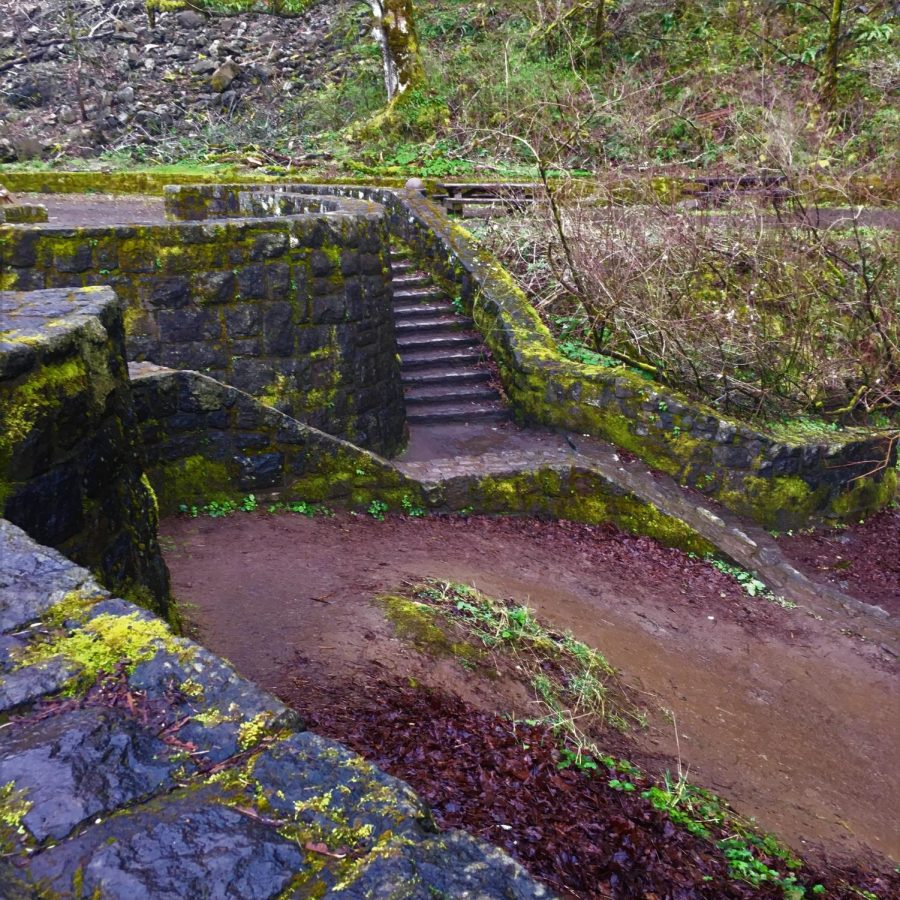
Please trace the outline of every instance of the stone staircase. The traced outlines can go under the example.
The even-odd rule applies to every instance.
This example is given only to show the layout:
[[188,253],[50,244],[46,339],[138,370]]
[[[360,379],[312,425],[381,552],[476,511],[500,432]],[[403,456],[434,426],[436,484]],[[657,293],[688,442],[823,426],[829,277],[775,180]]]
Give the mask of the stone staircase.
[[430,276],[418,269],[405,250],[395,249],[392,253],[393,290],[396,335],[401,358],[401,374],[409,424],[433,424],[507,419],[508,413],[496,389],[490,384],[491,372],[484,364],[488,353],[474,329],[473,321],[457,312],[446,292],[434,284]]

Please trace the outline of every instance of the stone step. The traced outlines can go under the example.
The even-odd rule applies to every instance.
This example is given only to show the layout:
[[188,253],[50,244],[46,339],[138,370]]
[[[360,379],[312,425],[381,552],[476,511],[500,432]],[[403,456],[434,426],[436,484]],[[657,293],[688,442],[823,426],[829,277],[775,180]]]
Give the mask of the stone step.
[[456,313],[454,307],[448,302],[421,302],[413,303],[404,302],[394,305],[394,312],[397,320],[418,317],[426,317],[434,315],[444,315]]
[[392,276],[415,274],[418,274],[418,270],[412,262],[403,260],[391,260],[391,268]]
[[410,302],[429,302],[447,300],[447,294],[438,288],[431,287],[409,288],[402,288],[398,289],[395,287],[393,291],[393,297],[395,302],[401,301],[405,303]]
[[507,418],[507,412],[503,404],[498,401],[480,401],[480,402],[451,405],[426,405],[414,407],[407,412],[407,421],[411,424],[433,424],[447,422],[466,422],[476,420],[501,420]]
[[407,334],[419,331],[431,330],[437,332],[455,331],[462,329],[471,329],[474,325],[473,320],[466,317],[451,315],[432,315],[425,317],[414,317],[398,319],[395,323],[395,328],[398,334]]
[[420,332],[398,334],[397,343],[402,355],[403,351],[427,350],[433,348],[439,348],[480,349],[481,345],[476,336],[470,332],[464,331],[446,331],[431,330]]
[[404,388],[420,385],[447,385],[481,383],[489,381],[491,377],[490,371],[484,368],[460,364],[451,368],[443,366],[436,366],[425,368],[405,369],[401,371],[401,378]]
[[483,351],[479,346],[463,348],[442,348],[407,350],[401,353],[401,366],[403,370],[422,369],[433,369],[437,367],[449,368],[461,365],[469,365],[481,362],[484,357]]
[[403,273],[398,275],[395,273],[392,280],[395,289],[405,289],[430,286],[433,282],[430,276],[424,273],[417,271],[410,271],[409,274]]
[[499,401],[500,397],[496,390],[484,382],[464,382],[447,384],[442,383],[429,385],[407,386],[404,390],[404,398],[408,406],[419,406],[425,404],[442,404],[461,405],[469,402],[488,401]]

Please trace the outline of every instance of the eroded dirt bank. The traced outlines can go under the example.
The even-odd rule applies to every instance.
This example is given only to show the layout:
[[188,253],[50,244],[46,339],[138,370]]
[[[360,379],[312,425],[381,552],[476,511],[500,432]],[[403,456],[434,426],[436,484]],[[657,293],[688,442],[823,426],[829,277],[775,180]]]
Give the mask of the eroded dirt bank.
[[[401,641],[372,597],[409,579],[432,577],[473,584],[493,596],[512,597],[535,608],[542,619],[603,651],[644,705],[674,714],[651,716],[651,728],[637,738],[643,753],[670,767],[679,755],[692,780],[715,791],[799,851],[830,859],[863,859],[871,852],[900,860],[900,799],[895,785],[900,749],[900,699],[893,660],[878,644],[854,637],[854,620],[818,620],[800,609],[786,610],[748,596],[727,577],[675,551],[604,528],[526,520],[389,518],[385,523],[344,514],[328,519],[254,514],[216,520],[179,518],[165,521],[162,530],[175,591],[208,647],[232,660],[244,674],[278,693],[301,682],[325,703],[347,691],[364,691],[373,677],[405,677],[448,690],[491,712],[527,708],[528,698],[513,688],[484,686],[451,658],[432,661]],[[886,640],[897,635],[884,625]]]

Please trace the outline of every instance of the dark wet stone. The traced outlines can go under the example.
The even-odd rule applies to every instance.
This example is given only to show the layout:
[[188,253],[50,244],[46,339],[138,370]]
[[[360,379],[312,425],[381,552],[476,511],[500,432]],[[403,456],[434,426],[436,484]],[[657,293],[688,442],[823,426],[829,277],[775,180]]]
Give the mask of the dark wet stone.
[[0,672],[7,672],[16,667],[15,656],[16,652],[25,648],[25,642],[16,637],[2,635],[0,638]]
[[275,487],[281,484],[284,458],[282,453],[268,453],[249,456],[239,456],[235,458],[240,468],[239,485],[241,490],[251,490]]
[[14,671],[0,677],[0,712],[6,712],[24,704],[32,703],[42,697],[59,692],[80,670],[79,666],[61,657],[54,657],[39,664]]
[[[435,828],[427,807],[407,784],[384,773],[342,745],[309,732],[305,732],[288,737],[262,752],[253,767],[253,777],[262,786],[271,809],[279,813],[295,816],[299,822],[322,829],[326,833],[346,823],[366,837],[360,839],[363,846],[372,847],[385,832],[419,841]],[[327,805],[320,802],[327,793]]]
[[68,592],[83,588],[99,597],[107,596],[89,577],[88,573],[55,550],[35,544],[24,531],[4,519],[0,519],[0,615],[0,631],[6,632],[34,621]]
[[511,900],[536,900],[553,896],[547,888],[532,879],[521,866],[500,851],[461,831],[450,831],[416,845],[395,847],[373,855],[372,860],[364,860],[350,878],[338,884],[329,892],[330,896],[350,898],[402,897],[406,900],[431,900],[436,897]]
[[208,898],[234,898],[238,900],[258,900],[278,896],[304,867],[304,856],[297,844],[280,836],[275,828],[223,805],[221,795],[214,788],[176,793],[92,827],[75,838],[35,856],[30,862],[31,877],[62,893],[70,892],[73,873],[80,868],[83,873],[83,896],[156,900]]
[[172,653],[161,651],[152,659],[138,666],[128,680],[134,689],[145,691],[151,699],[165,697],[172,686],[178,686],[187,681],[202,689],[202,699],[187,698],[172,710],[172,717],[192,716],[202,712],[224,720],[211,726],[202,722],[192,721],[184,725],[178,734],[180,740],[193,743],[204,753],[204,763],[216,763],[240,751],[240,726],[264,714],[269,729],[299,729],[302,725],[296,713],[288,708],[254,684],[238,675],[232,667],[203,648],[197,647],[190,660],[184,661]]
[[81,482],[77,470],[63,466],[59,466],[43,474],[33,478],[19,487],[7,500],[3,514],[12,522],[20,526],[40,542],[52,545],[60,543],[76,534],[84,525],[81,492]]
[[32,804],[22,822],[37,841],[63,838],[88,818],[109,812],[171,786],[166,745],[139,725],[135,719],[123,711],[97,707],[70,711],[43,720],[10,727],[0,732],[0,761],[4,782],[13,781]]

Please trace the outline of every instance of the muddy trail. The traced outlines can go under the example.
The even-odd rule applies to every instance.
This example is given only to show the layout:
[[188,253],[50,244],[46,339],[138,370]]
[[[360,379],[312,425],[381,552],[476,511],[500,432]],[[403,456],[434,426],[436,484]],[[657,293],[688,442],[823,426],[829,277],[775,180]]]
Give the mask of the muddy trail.
[[[610,753],[634,760],[650,775],[686,770],[692,782],[712,790],[816,865],[818,872],[836,872],[849,865],[870,872],[888,872],[895,885],[869,882],[885,898],[900,889],[891,870],[900,858],[900,796],[895,785],[900,749],[900,693],[888,644],[897,638],[894,623],[866,624],[867,639],[860,638],[854,618],[832,619],[750,597],[728,576],[699,560],[608,527],[514,519],[389,516],[386,522],[349,514],[315,518],[257,513],[218,519],[177,517],[164,521],[161,530],[175,593],[202,641],[250,677],[301,709],[311,726],[351,744],[415,785],[436,808],[439,822],[465,826],[506,847],[557,888],[586,861],[551,842],[549,869],[529,859],[528,829],[500,828],[480,802],[472,813],[455,753],[442,762],[424,765],[424,746],[480,746],[489,755],[499,742],[467,732],[479,721],[490,733],[509,713],[524,718],[538,714],[529,691],[516,679],[483,677],[464,660],[402,639],[375,597],[426,577],[474,585],[487,594],[526,604],[547,624],[599,649],[620,672],[628,694],[648,712],[648,728],[609,734]],[[631,834],[620,839],[635,850],[634,864],[648,868],[646,859],[682,858],[673,876],[701,851],[659,837],[666,853]],[[432,695],[433,720],[421,720],[421,702],[408,695],[409,684]],[[549,799],[518,818],[555,821]],[[621,882],[608,882],[609,896],[639,896]],[[697,884],[719,884],[713,869],[700,867]],[[673,896],[744,896],[704,891]],[[503,812],[505,802],[496,791],[492,802]],[[558,782],[550,787],[571,806]],[[574,887],[576,896],[607,896],[582,890]],[[547,769],[548,755],[535,771]]]

